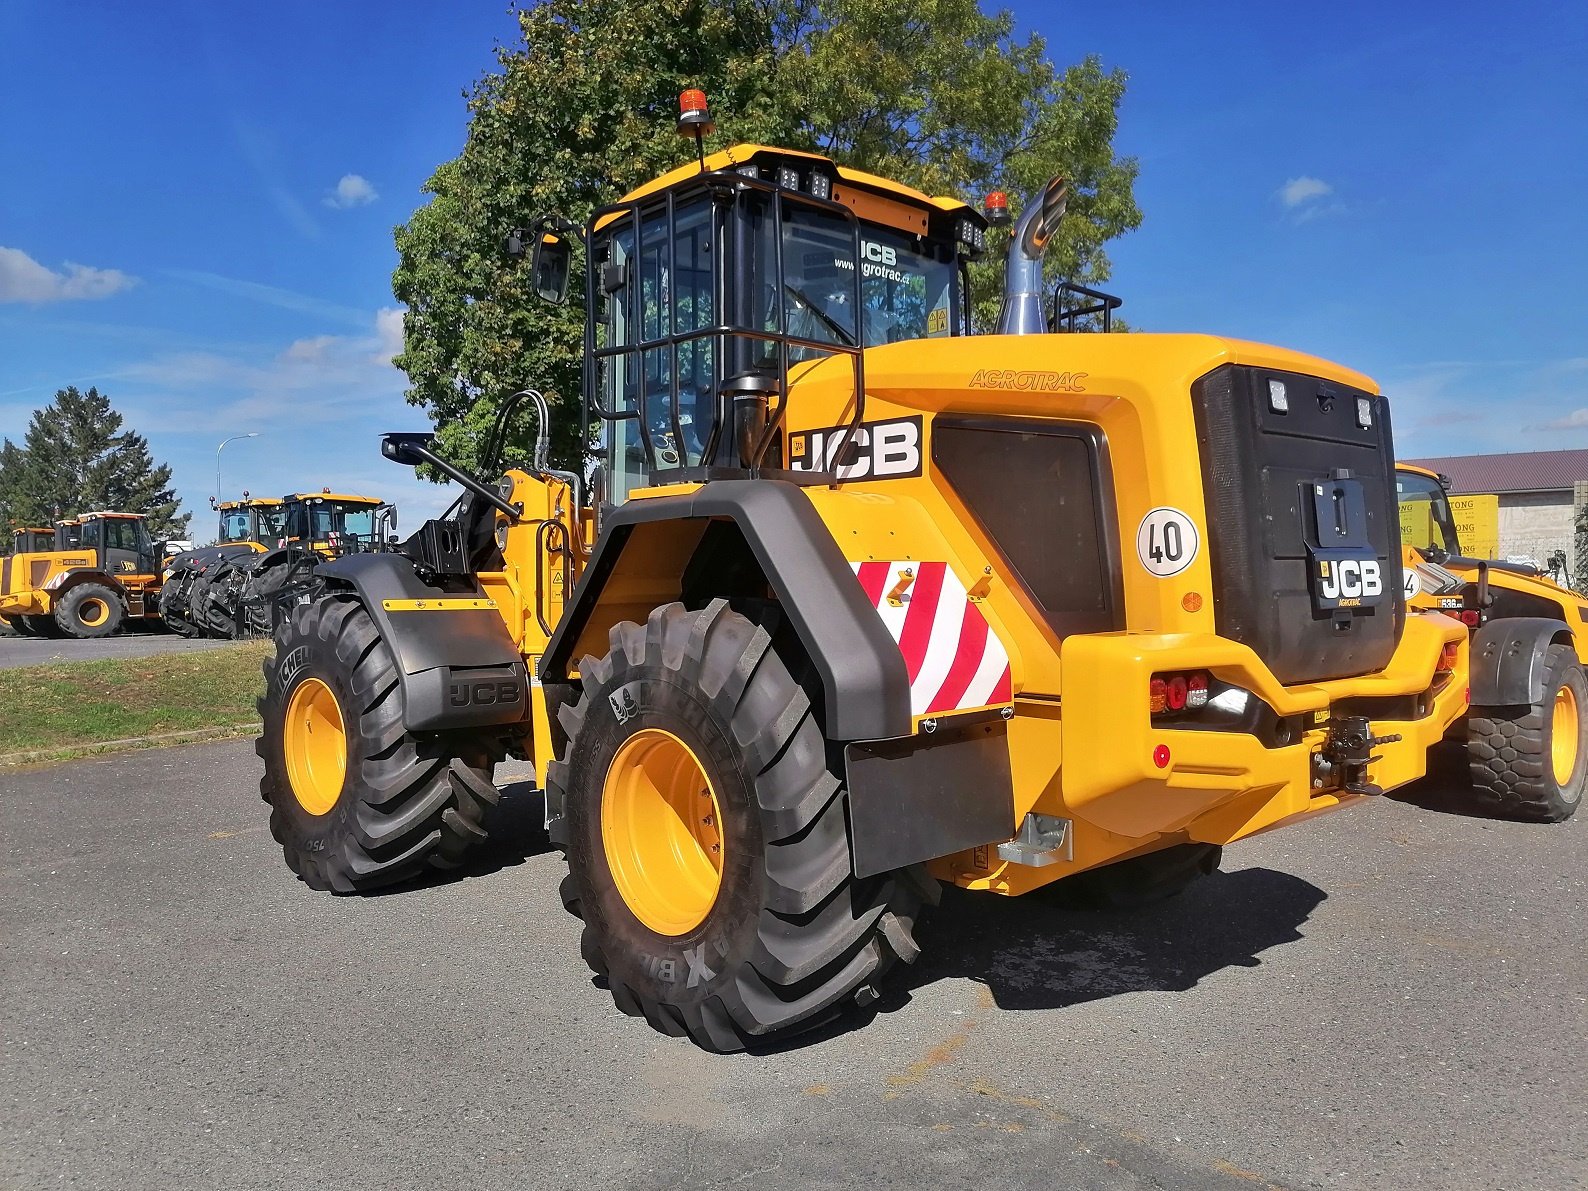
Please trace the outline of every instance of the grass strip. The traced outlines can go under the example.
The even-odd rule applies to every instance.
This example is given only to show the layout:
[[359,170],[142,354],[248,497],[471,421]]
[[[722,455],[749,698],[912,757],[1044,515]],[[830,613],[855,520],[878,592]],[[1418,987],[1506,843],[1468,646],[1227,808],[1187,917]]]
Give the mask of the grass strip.
[[271,648],[270,642],[247,642],[193,653],[53,664],[0,670],[0,755],[46,750],[74,750],[81,746],[133,740],[159,734],[245,725],[257,721],[255,700],[263,691],[261,663]]

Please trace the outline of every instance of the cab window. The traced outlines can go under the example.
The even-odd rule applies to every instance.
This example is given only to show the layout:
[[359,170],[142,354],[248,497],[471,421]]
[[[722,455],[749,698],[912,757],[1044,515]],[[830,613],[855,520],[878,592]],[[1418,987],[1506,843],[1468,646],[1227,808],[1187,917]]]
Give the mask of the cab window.
[[1448,499],[1441,485],[1433,478],[1410,472],[1397,472],[1396,478],[1402,544],[1420,550],[1437,550],[1456,555],[1461,554]]

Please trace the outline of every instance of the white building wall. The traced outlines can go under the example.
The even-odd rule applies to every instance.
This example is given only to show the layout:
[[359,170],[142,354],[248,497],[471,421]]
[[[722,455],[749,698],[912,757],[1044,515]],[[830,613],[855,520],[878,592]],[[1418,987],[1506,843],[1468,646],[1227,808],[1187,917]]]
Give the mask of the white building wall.
[[1546,492],[1502,494],[1499,498],[1498,525],[1501,557],[1530,557],[1542,564],[1547,564],[1549,555],[1556,550],[1565,550],[1568,557],[1568,574],[1574,574],[1574,537],[1572,492],[1568,490]]

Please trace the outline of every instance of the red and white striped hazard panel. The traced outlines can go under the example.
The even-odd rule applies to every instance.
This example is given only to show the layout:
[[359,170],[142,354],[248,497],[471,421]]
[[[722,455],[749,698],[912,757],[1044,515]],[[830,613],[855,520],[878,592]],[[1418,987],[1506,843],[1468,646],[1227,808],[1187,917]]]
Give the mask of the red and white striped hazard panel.
[[[851,563],[867,597],[898,644],[905,662],[911,687],[911,711],[916,716],[1012,703],[1012,682],[1009,655],[962,584],[945,562],[868,561]],[[905,570],[913,572],[913,581],[902,585]],[[903,585],[891,601],[888,597]]]

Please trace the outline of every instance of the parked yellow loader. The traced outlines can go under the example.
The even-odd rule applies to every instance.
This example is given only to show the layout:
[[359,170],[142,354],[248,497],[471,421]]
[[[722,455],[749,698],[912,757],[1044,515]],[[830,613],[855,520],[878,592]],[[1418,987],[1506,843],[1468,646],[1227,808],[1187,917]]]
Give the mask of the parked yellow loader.
[[[583,954],[622,1010],[716,1050],[807,1027],[872,998],[889,967],[918,956],[917,929],[941,882],[1012,896],[1082,874],[1123,898],[1171,890],[1216,866],[1223,845],[1333,811],[1423,775],[1429,749],[1466,713],[1468,631],[1445,615],[1409,611],[1401,591],[1390,409],[1368,377],[1310,355],[1211,335],[1057,334],[1041,260],[1065,207],[1057,178],[1012,227],[1000,333],[971,335],[965,264],[983,253],[988,220],[976,209],[801,152],[742,144],[683,165],[595,213],[586,229],[552,216],[513,236],[543,297],[561,300],[573,244],[582,243],[587,326],[585,411],[603,430],[590,475],[545,465],[545,404],[531,391],[502,405],[482,481],[438,459],[427,435],[387,434],[387,457],[449,473],[465,494],[393,553],[346,556],[320,568],[325,589],[277,629],[262,708],[263,793],[288,864],[311,887],[356,893],[461,864],[486,834],[496,760],[531,757],[546,794],[547,827],[569,863],[561,897],[584,922]],[[543,437],[533,466],[494,474],[508,417],[526,399],[539,407]],[[681,132],[706,126],[704,98],[687,92]]]
[[59,522],[45,551],[19,552],[0,558],[0,614],[25,634],[93,638],[111,635],[126,621],[157,618],[158,562],[141,513],[93,512]]

